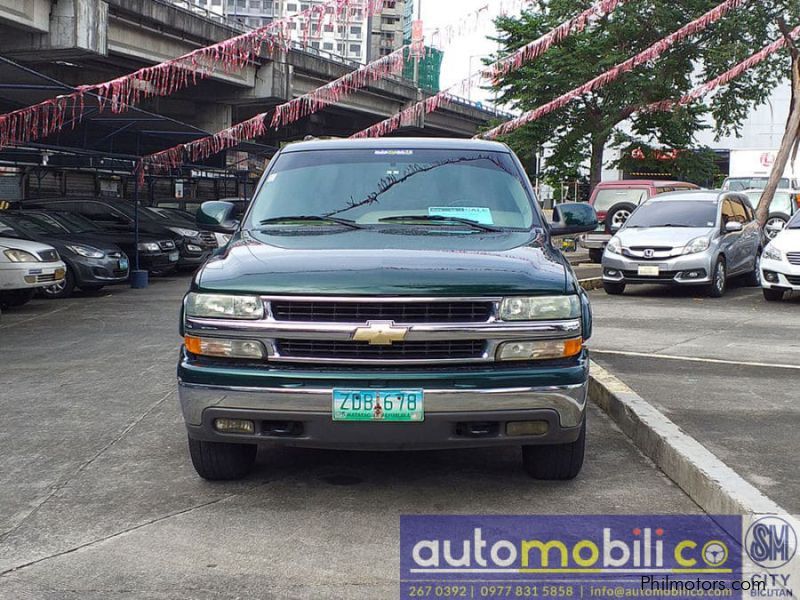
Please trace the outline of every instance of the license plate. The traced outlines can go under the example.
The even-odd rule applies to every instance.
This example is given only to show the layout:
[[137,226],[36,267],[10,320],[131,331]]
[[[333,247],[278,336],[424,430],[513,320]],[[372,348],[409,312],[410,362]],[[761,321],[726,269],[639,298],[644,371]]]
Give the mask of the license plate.
[[168,256],[170,262],[177,262],[179,258],[179,252],[177,251],[173,251],[175,252],[170,252]]
[[411,390],[333,390],[332,411],[334,421],[349,421],[420,422],[424,420],[424,393],[420,388]]
[[638,268],[638,276],[649,276],[658,277],[660,274],[660,270],[659,266],[647,265],[640,265]]
[[120,259],[119,262],[119,269],[122,270],[127,270],[129,267],[129,261],[126,259]]

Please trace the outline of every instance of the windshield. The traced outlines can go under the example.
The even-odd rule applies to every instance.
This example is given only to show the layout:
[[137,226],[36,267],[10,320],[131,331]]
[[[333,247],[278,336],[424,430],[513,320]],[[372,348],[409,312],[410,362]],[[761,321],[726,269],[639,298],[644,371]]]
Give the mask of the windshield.
[[677,227],[710,228],[715,226],[717,219],[717,203],[705,201],[690,201],[660,201],[647,203],[639,207],[626,222],[625,228],[664,227]]
[[59,211],[50,213],[46,215],[37,213],[36,216],[40,217],[46,216],[57,221],[71,233],[78,233],[101,232],[102,230],[96,224],[77,213]]
[[[766,186],[768,182],[768,177],[737,177],[735,178],[729,178],[724,182],[723,189],[727,191],[743,191],[753,189],[759,189],[763,190]],[[790,183],[789,179],[785,178],[781,179],[778,187],[788,188],[790,187]]]
[[632,203],[638,206],[649,197],[648,189],[644,188],[622,188],[618,189],[602,189],[597,192],[593,206],[597,212],[606,212],[617,203],[624,202]]
[[[793,194],[786,192],[776,192],[770,205],[769,212],[778,212],[790,215],[793,213],[793,205],[794,199]],[[748,191],[747,195],[751,205],[755,210],[760,202],[762,191]]]
[[187,225],[196,225],[195,219],[189,214],[176,209],[167,209],[159,207],[143,207],[143,212],[154,218],[172,222],[177,221],[183,222]]
[[54,228],[63,233],[76,233],[73,228],[65,224],[48,214],[37,213],[25,214],[30,219],[36,221],[47,227]]
[[[277,226],[282,218],[297,216],[345,219],[361,225],[384,225],[399,217],[417,217],[427,228],[457,224],[455,219],[464,219],[484,225],[500,228],[528,229],[541,225],[514,161],[506,153],[439,150],[359,150],[292,152],[281,155],[269,173],[253,202],[246,227],[252,228],[269,219]],[[328,221],[299,221],[294,224],[308,226],[333,223]],[[396,221],[395,226],[413,222]]]
[[0,218],[1,223],[27,236],[60,234],[64,234],[64,229],[56,225],[43,222],[26,215],[14,214],[16,215],[5,215]]

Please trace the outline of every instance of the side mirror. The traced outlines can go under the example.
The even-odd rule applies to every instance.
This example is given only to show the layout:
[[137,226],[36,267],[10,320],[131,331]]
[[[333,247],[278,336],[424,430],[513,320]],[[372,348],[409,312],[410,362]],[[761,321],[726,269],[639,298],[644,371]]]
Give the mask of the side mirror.
[[598,220],[597,215],[593,207],[588,204],[580,203],[564,203],[566,204],[557,205],[553,210],[552,222],[550,228],[550,233],[552,237],[561,237],[594,231],[598,225]]
[[730,233],[741,232],[743,229],[743,225],[738,222],[731,221],[726,223],[724,229],[725,233]]
[[197,212],[196,219],[198,225],[201,229],[214,232],[230,234],[234,233],[239,226],[239,222],[233,218],[235,209],[235,205],[229,202],[217,201],[210,201],[202,204]]

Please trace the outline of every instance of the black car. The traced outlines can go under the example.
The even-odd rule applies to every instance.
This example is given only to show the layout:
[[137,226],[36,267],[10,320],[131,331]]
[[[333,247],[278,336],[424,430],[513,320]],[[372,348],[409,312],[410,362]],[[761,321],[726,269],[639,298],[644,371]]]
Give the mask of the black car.
[[84,235],[72,234],[27,215],[15,212],[3,212],[0,216],[0,235],[45,243],[54,247],[58,252],[67,267],[66,276],[62,281],[41,289],[45,296],[53,298],[62,298],[70,296],[76,287],[89,291],[95,291],[107,285],[122,283],[127,280],[129,273],[129,259],[119,247],[104,240]]
[[[178,219],[172,220],[163,218],[144,207],[139,208],[139,231],[144,234],[161,238],[165,237],[174,241],[179,251],[178,268],[194,269],[202,265],[217,247],[216,237],[209,232],[201,232]],[[24,208],[40,208],[78,213],[102,228],[117,231],[133,232],[136,215],[136,208],[134,203],[122,200],[86,199],[54,199],[27,200],[24,204]]]
[[[54,210],[38,210],[34,209],[22,211],[22,213],[61,229],[70,234],[77,234],[103,240],[118,246],[128,255],[132,269],[135,268],[136,240],[133,232],[118,230],[102,229],[78,213]],[[179,259],[179,252],[173,239],[166,237],[159,238],[140,234],[138,243],[139,257],[139,268],[148,271],[155,276],[165,275],[174,271]]]

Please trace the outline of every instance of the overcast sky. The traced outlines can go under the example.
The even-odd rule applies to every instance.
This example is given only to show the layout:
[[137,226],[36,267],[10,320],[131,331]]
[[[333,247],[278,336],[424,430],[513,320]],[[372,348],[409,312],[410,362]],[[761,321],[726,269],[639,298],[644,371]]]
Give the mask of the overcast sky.
[[[443,89],[467,77],[470,72],[470,56],[473,71],[478,69],[481,64],[480,59],[489,55],[497,49],[496,44],[487,39],[487,36],[494,36],[495,31],[490,18],[481,18],[477,32],[465,34],[445,49],[441,83]],[[427,35],[433,29],[455,23],[460,19],[488,4],[493,17],[499,12],[499,2],[495,0],[414,0],[418,3],[421,2],[422,16]],[[476,87],[472,92],[472,100],[486,100],[490,98],[490,94]]]

